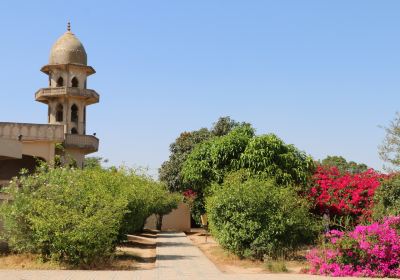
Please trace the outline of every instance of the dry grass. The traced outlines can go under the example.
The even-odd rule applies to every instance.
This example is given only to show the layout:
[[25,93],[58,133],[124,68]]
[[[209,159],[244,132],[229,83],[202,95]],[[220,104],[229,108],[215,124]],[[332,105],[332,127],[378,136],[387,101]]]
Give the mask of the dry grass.
[[156,251],[156,233],[150,231],[142,234],[128,236],[128,241],[118,247],[114,256],[107,262],[91,267],[83,267],[75,268],[49,261],[47,262],[42,262],[39,255],[33,254],[16,254],[0,255],[0,269],[16,269],[39,270],[53,270],[76,269],[112,270],[124,270],[151,269],[155,267]]
[[225,250],[210,236],[207,237],[207,243],[205,240],[204,232],[202,230],[188,233],[187,235],[194,245],[196,245],[222,272],[229,273],[276,273],[280,272],[293,273],[299,273],[305,264],[304,261],[271,261],[267,262],[245,259],[241,259],[237,256]]
[[40,261],[40,256],[33,254],[10,254],[8,255],[4,255],[0,256],[0,269],[19,269],[50,270],[65,269],[67,268],[56,263],[50,262],[44,262]]

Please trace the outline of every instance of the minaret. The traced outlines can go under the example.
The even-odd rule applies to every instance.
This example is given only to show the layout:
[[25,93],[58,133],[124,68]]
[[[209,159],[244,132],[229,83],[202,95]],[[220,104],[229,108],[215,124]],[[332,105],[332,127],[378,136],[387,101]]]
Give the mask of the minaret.
[[71,31],[70,23],[68,23],[67,30],[55,43],[50,51],[49,63],[41,68],[41,71],[49,76],[49,88],[43,88],[36,92],[35,97],[36,101],[44,103],[48,105],[48,124],[55,124],[64,125],[65,140],[63,144],[66,154],[74,159],[79,167],[83,166],[84,155],[98,151],[98,139],[90,135],[86,135],[86,106],[99,102],[99,96],[96,91],[87,88],[87,77],[96,72],[93,68],[87,65],[87,54],[82,44],[79,40]]

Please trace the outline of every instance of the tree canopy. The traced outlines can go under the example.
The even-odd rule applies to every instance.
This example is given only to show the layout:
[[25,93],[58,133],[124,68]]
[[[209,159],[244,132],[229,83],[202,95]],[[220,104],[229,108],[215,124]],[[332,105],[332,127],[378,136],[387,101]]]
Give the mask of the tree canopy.
[[321,165],[325,167],[337,167],[341,174],[346,173],[356,174],[364,172],[370,168],[365,164],[363,163],[357,163],[353,161],[347,161],[344,157],[340,156],[327,156],[326,158],[321,161]]
[[286,144],[274,134],[269,134],[258,136],[254,136],[254,130],[249,124],[243,124],[233,129],[228,135],[211,139],[197,146],[187,158],[183,166],[182,173],[185,182],[197,190],[204,189],[213,182],[221,183],[225,175],[232,171],[241,169],[245,169],[249,172],[256,175],[261,175],[275,180],[277,184],[284,185],[292,185],[290,184],[305,186],[308,180],[311,176],[315,166],[312,158],[291,145]]
[[182,178],[181,172],[183,164],[188,156],[197,144],[203,143],[204,141],[227,134],[235,127],[239,125],[239,123],[233,120],[228,116],[226,117],[220,117],[217,122],[214,123],[212,129],[203,128],[194,131],[181,133],[179,137],[170,146],[170,155],[168,160],[164,162],[159,170],[159,179],[166,184],[170,191],[183,191],[191,186],[186,185]]
[[384,167],[389,171],[400,171],[400,112],[397,112],[395,118],[391,122],[388,127],[384,127],[386,134],[382,144],[379,147],[379,155],[382,160],[388,164],[390,164]]

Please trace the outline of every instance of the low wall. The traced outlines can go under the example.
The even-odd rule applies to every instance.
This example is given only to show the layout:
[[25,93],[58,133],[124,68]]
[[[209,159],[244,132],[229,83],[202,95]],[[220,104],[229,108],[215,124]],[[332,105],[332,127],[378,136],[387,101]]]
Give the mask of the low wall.
[[[179,207],[163,217],[162,231],[186,231],[184,232],[190,231],[191,227],[190,210],[186,203],[181,202],[178,206]],[[152,229],[156,229],[156,216],[152,214],[146,221],[145,228]]]

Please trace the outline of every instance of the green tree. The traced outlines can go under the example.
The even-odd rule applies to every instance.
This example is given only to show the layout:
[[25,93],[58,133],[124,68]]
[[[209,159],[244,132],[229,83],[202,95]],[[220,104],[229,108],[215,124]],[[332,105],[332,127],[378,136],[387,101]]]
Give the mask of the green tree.
[[212,138],[222,136],[230,132],[232,129],[240,124],[228,117],[220,117],[217,122],[215,122],[210,130],[206,128],[202,128],[198,130],[190,132],[183,132],[170,146],[170,155],[168,160],[164,162],[159,170],[159,179],[167,185],[168,188],[171,192],[182,191],[192,187],[186,183],[182,180],[182,175],[181,173],[183,164],[188,156],[194,148],[195,146]]
[[198,192],[203,192],[205,188],[213,182],[221,183],[226,172],[240,168],[240,156],[246,148],[250,140],[254,135],[254,130],[249,124],[244,124],[234,128],[231,132],[224,136],[213,138],[196,146],[183,165],[182,174],[185,182]]
[[170,150],[171,154],[168,160],[164,162],[159,170],[159,179],[166,184],[169,190],[173,192],[185,190],[187,187],[184,183],[182,179],[181,174],[182,165],[185,160],[195,146],[196,145],[212,137],[212,135],[208,129],[204,128],[196,131],[188,132],[183,132],[170,146]]
[[366,164],[362,163],[357,163],[353,161],[347,161],[344,157],[340,156],[328,156],[320,162],[322,166],[331,167],[337,167],[340,172],[343,173],[349,173],[354,174],[361,173],[365,171],[369,168]]
[[109,161],[106,159],[102,160],[104,159],[101,157],[86,157],[84,160],[84,168],[102,168],[102,162],[106,163]]
[[279,185],[285,186],[292,185],[303,188],[307,187],[307,185],[315,169],[314,159],[310,156],[299,150],[293,145],[287,144],[274,134],[267,134],[252,138],[240,158],[241,167],[250,170],[253,174],[262,175],[271,178]]
[[220,184],[224,182],[225,175],[231,172],[241,169],[254,176],[259,176],[265,178],[272,179],[280,186],[295,185],[299,189],[304,190],[314,171],[315,165],[312,158],[299,150],[292,145],[288,145],[276,136],[272,134],[257,136],[254,135],[254,130],[249,124],[242,124],[235,128],[225,136],[213,138],[196,146],[187,158],[183,165],[182,172],[182,176],[185,183],[191,186],[198,194],[192,211],[194,215],[195,221],[205,211],[204,204],[205,199],[209,193],[210,186],[214,183]]
[[240,123],[232,119],[228,116],[224,116],[226,117],[220,117],[217,122],[214,123],[212,129],[211,128],[211,133],[216,136],[222,136],[228,134],[231,130],[240,125]]
[[395,118],[390,123],[388,127],[384,127],[386,135],[382,143],[379,147],[379,155],[382,160],[389,165],[383,167],[389,171],[400,171],[400,112],[396,112]]
[[390,177],[383,181],[376,191],[374,197],[374,207],[372,213],[372,215],[375,220],[378,220],[388,216],[400,216],[400,173]]
[[188,157],[184,164],[182,171],[184,180],[189,184],[193,185],[197,191],[203,190],[214,182],[221,183],[228,172],[238,170],[243,168],[254,174],[261,175],[274,179],[279,185],[288,185],[292,184],[305,187],[315,168],[313,159],[293,146],[285,144],[280,138],[273,134],[254,136],[254,130],[251,126],[244,124],[234,129],[227,135],[217,138],[212,139],[197,146]]

